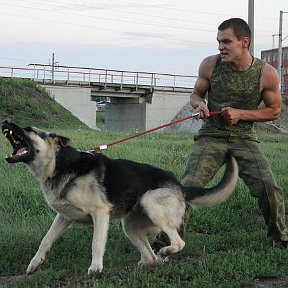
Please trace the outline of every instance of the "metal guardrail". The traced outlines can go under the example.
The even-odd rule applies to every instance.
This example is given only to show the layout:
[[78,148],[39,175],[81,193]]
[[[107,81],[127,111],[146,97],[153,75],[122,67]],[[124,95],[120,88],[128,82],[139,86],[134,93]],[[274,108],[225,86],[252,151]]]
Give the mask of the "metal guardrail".
[[67,85],[84,85],[93,86],[93,84],[102,83],[105,90],[109,84],[119,84],[121,90],[124,84],[134,85],[137,91],[137,86],[150,86],[152,89],[156,87],[169,88],[173,90],[176,88],[190,88],[192,89],[197,78],[196,76],[187,76],[183,75],[159,73],[139,72],[120,70],[103,69],[69,66],[57,66],[41,64],[33,64],[28,64],[28,68],[4,66],[0,66],[0,77],[5,77],[28,78],[44,84],[55,84],[59,83]]

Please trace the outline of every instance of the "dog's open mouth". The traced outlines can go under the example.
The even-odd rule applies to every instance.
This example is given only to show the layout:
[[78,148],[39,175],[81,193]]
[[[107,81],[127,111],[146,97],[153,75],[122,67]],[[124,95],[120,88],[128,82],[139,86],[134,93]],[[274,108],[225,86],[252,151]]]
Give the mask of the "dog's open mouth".
[[31,151],[30,146],[27,140],[26,141],[27,137],[25,134],[24,130],[18,126],[12,123],[4,122],[3,126],[2,127],[2,132],[7,139],[8,139],[11,144],[13,148],[13,153],[5,158],[7,162],[11,163],[22,162],[27,162],[31,155]]

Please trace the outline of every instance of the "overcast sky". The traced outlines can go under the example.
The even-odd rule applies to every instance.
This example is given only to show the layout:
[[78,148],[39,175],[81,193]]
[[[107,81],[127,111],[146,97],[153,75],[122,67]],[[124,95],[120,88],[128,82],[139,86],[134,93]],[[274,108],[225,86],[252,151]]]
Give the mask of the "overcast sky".
[[[86,0],[0,0],[0,66],[9,66],[26,67],[30,63],[49,64],[54,51],[56,60],[61,65],[102,68],[124,70],[154,72],[189,75],[196,75],[201,61],[204,57],[218,52],[216,39],[217,27],[223,21],[232,17],[240,17],[248,21],[248,0],[203,0],[199,1],[189,0]],[[260,57],[260,52],[278,46],[279,20],[280,10],[288,12],[288,0],[254,0],[255,14],[255,56]],[[283,39],[288,35],[288,13],[283,15]],[[288,36],[283,42],[283,46],[288,46]]]

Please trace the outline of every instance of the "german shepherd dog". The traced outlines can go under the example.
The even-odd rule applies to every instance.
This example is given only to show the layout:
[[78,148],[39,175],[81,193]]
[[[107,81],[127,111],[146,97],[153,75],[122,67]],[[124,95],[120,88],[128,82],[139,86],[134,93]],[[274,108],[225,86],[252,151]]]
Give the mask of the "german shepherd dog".
[[[100,153],[82,152],[69,145],[69,139],[54,133],[47,133],[33,127],[22,128],[12,122],[5,120],[2,126],[2,132],[10,142],[13,148],[13,154],[5,159],[10,163],[24,162],[33,175],[38,179],[42,187],[44,196],[50,207],[57,212],[55,219],[46,235],[43,239],[36,254],[32,259],[27,269],[28,274],[36,271],[45,258],[46,254],[56,240],[72,222],[93,224],[92,257],[92,262],[87,274],[101,273],[103,266],[103,259],[109,222],[110,219],[121,219],[124,233],[137,248],[142,256],[138,264],[147,265],[153,265],[161,261],[164,257],[176,253],[184,248],[185,243],[180,237],[177,231],[183,220],[186,204],[210,206],[222,203],[233,191],[238,179],[238,167],[236,161],[230,154],[227,158],[225,173],[219,184],[212,188],[183,187],[172,173],[149,165],[122,159],[111,159]],[[171,244],[163,248],[155,255],[148,241],[148,236],[161,231],[165,232],[169,237]]]

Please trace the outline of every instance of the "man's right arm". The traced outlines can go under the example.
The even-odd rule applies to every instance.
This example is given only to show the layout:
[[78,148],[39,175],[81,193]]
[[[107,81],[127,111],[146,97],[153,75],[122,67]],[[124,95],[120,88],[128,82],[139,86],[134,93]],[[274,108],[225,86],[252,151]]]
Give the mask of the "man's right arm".
[[190,102],[191,106],[195,109],[196,112],[199,112],[199,116],[196,117],[196,119],[208,118],[209,114],[209,110],[204,99],[207,92],[210,86],[210,81],[213,70],[214,65],[217,58],[217,55],[213,55],[206,58],[202,61],[199,67],[198,78],[195,83],[192,94],[191,94],[190,98]]

